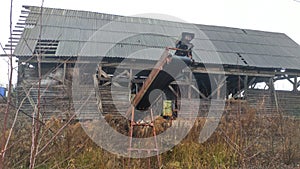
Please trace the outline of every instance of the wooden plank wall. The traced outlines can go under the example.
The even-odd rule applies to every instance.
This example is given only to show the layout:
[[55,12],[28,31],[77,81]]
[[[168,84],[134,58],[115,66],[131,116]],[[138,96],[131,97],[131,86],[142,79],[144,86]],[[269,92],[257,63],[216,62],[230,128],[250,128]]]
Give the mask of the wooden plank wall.
[[276,95],[278,108],[280,112],[282,112],[286,115],[291,115],[300,116],[300,92],[284,91],[278,91],[272,92],[269,90],[253,89],[249,89],[247,92],[247,96],[246,100],[248,101],[249,105],[259,110],[263,110],[264,112],[268,114],[277,111],[276,104],[275,93]]

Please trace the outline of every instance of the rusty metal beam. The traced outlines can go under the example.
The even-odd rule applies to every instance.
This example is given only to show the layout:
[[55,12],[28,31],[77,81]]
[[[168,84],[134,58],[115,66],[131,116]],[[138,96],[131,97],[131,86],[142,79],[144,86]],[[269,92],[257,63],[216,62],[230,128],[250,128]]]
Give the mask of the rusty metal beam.
[[[169,48],[166,48],[159,60],[155,65],[151,72],[150,73],[148,77],[143,84],[141,88],[138,92],[133,99],[131,104],[132,104],[133,107],[136,107],[141,100],[145,94],[156,77],[163,68],[164,65],[168,62],[170,58],[169,53]],[[131,107],[127,110],[126,114],[128,117],[129,113],[130,115]]]
[[163,53],[160,59],[155,65],[151,72],[150,73],[148,77],[145,81],[139,92],[137,93],[132,102],[132,104],[135,108],[139,102],[140,102],[142,98],[145,94],[156,77],[163,68],[163,67],[167,62],[169,58],[169,50],[167,47],[166,49]]

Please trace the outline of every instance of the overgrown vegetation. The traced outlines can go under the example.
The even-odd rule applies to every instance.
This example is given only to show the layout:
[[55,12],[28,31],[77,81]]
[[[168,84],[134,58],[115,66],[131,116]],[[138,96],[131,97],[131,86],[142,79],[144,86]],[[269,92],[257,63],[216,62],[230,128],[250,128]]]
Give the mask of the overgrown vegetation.
[[[218,128],[209,140],[202,144],[198,143],[199,132],[205,120],[200,118],[185,139],[170,151],[161,154],[162,168],[168,169],[222,168],[291,168],[299,166],[300,162],[300,120],[281,116],[276,111],[267,116],[262,114],[266,112],[264,112],[242,105],[238,114],[237,109],[230,109],[225,112]],[[85,133],[81,127],[80,123],[74,121],[68,124],[59,134],[42,152],[38,152],[36,162],[35,168],[92,168],[126,168],[128,159],[112,154],[98,147]],[[31,121],[27,121],[25,117],[20,117],[15,127],[6,153],[5,168],[28,168],[31,149]],[[55,135],[66,122],[55,118],[46,121],[42,127],[39,142],[39,150]],[[146,159],[135,159],[131,161],[131,168],[147,168],[148,164]],[[155,156],[151,160],[152,168],[157,168]]]

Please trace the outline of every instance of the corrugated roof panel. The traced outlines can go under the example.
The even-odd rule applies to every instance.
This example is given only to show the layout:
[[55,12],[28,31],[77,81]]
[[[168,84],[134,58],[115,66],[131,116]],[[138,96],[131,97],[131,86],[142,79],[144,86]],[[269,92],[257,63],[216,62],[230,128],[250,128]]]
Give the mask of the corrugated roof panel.
[[238,46],[239,44],[239,46],[242,50],[243,51],[239,53],[243,53],[258,54],[265,54],[263,53],[261,52],[268,52],[260,48],[264,47],[266,47],[262,45],[252,44],[239,43]]
[[216,51],[223,52],[232,52],[231,48],[228,47],[225,41],[213,41],[213,45],[214,45]]
[[105,56],[105,55],[109,49],[114,45],[110,44],[100,43],[90,42],[84,43],[80,42],[66,41],[62,41],[64,42],[60,42],[56,53],[57,56]]
[[96,29],[98,29],[103,26],[111,22],[112,21],[106,20],[102,20],[98,19],[94,21],[96,21]]
[[90,30],[80,30],[80,40],[82,41],[86,41],[91,37],[92,37],[95,32],[96,31]]
[[283,48],[287,50],[284,51],[290,54],[290,56],[294,56],[299,58],[300,60],[300,47],[296,48]]
[[[164,31],[160,33],[167,35],[165,36],[171,36],[176,38],[177,40],[180,37],[182,32],[188,32],[196,34],[195,39],[199,38],[197,39],[205,38],[205,34],[204,34],[200,31],[196,29],[192,28],[187,28],[175,27],[165,26],[161,26],[161,27],[163,30]],[[158,26],[152,25],[152,27],[156,27]],[[157,31],[159,31],[158,29]]]
[[[101,56],[108,55],[111,57],[129,56],[138,57],[140,56],[131,54],[150,49],[162,49],[167,46],[174,46],[175,40],[178,39],[182,32],[191,32],[195,33],[194,46],[194,57],[197,62],[236,65],[237,63],[242,66],[268,67],[271,68],[284,66],[288,68],[295,68],[300,66],[300,46],[284,34],[251,30],[246,30],[234,28],[190,24],[143,18],[135,17],[126,17],[92,12],[69,10],[44,8],[43,13],[43,27],[42,38],[50,40],[60,40],[56,54],[58,56],[76,56],[80,54],[83,56]],[[39,24],[31,29],[25,28],[22,37],[27,40],[30,48],[34,49],[39,36],[40,28]],[[24,40],[21,39],[15,51],[15,55],[31,55]],[[38,21],[40,11],[40,7],[29,7],[30,13],[27,19],[31,22]],[[159,59],[150,55],[143,58],[148,60]],[[247,61],[248,65],[239,58],[237,52]]]
[[[129,57],[133,58],[132,56],[137,59],[154,60],[155,60],[159,59],[160,55],[156,56],[158,57],[153,57],[151,54],[151,48],[152,47],[147,47],[139,45],[135,45],[125,44],[121,45],[115,44],[106,54],[105,52],[105,56],[111,57],[115,57],[114,56],[127,58]],[[149,51],[149,53],[145,52],[148,54],[146,55],[138,55],[135,53],[140,52],[142,51],[145,50]],[[163,51],[163,48],[160,49]],[[156,49],[154,48],[152,48],[152,49]],[[149,57],[150,56],[152,57]]]
[[210,40],[220,40],[221,38],[219,36],[218,32],[212,31],[204,31],[207,36]]
[[[245,39],[245,42],[248,43],[254,44],[255,42],[257,45],[258,42],[255,36],[247,35]],[[260,42],[259,44],[261,44]]]
[[276,45],[281,46],[296,47],[299,47],[299,45],[293,41],[288,38],[290,37],[281,38],[271,37],[269,38],[272,38],[272,42]]
[[[69,24],[67,23],[72,22],[74,21],[66,19],[65,18],[57,15],[44,15],[43,18],[43,23],[41,24],[46,25],[47,25],[55,27],[55,26],[59,27],[61,26],[68,27]],[[38,22],[39,24],[40,26],[40,22]]]
[[289,44],[294,47],[300,47],[300,45],[298,44],[292,39],[288,36],[287,35],[285,39],[287,40],[288,44]]
[[119,43],[131,44],[142,45],[152,47],[163,47],[170,46],[175,44],[175,40],[168,37],[159,35],[145,34],[142,34],[138,35],[125,39]]
[[212,52],[201,50],[195,50],[196,55],[193,55],[194,58],[196,62],[207,64],[208,63],[213,63],[213,64],[219,61],[220,62],[221,62],[220,59],[216,59],[220,57],[218,56],[217,52]]
[[[86,38],[83,40],[86,40],[94,42],[111,43],[117,43],[127,38],[135,35],[135,34],[124,32],[119,32],[101,31],[88,31],[88,33],[82,34]],[[81,32],[85,32],[87,31],[81,30]]]
[[[43,8],[43,12],[44,14],[59,15],[63,15],[68,11],[70,10],[59,9],[57,10],[49,8]],[[30,10],[33,11],[37,11],[37,13],[40,13],[40,7],[30,7]]]
[[252,43],[259,44],[273,45],[280,46],[290,46],[297,47],[297,44],[287,38],[277,37],[263,36],[244,34],[246,33],[237,33],[221,32],[209,31],[205,31],[205,32],[211,40],[216,40],[225,41],[236,42],[254,44]]
[[299,69],[299,65],[298,67],[297,64],[300,64],[300,62],[298,58],[292,57],[285,57],[283,58],[279,56],[262,55],[246,54],[242,54],[243,58],[247,61],[250,66],[257,67],[274,68],[278,68],[295,69]]
[[[64,37],[69,37],[69,38],[74,40],[73,36],[72,38],[66,34],[65,33],[65,32],[70,29],[61,29],[57,27],[43,27],[42,30],[42,39],[59,40],[63,37],[66,38]],[[76,32],[78,31],[74,29],[74,30],[68,32],[72,32],[72,31]],[[37,31],[39,31],[38,29]]]
[[[140,35],[130,36],[130,37],[126,39],[122,39],[122,40],[115,43],[104,42],[97,38],[95,40],[84,43],[85,47],[80,53],[82,55],[93,56],[106,55],[109,57],[116,56],[120,57],[122,56],[124,57],[132,54],[133,53],[137,52],[137,50],[142,50],[152,48],[159,48],[163,49],[167,46],[171,46],[175,43],[173,38],[161,36],[160,35],[142,34],[144,35]],[[66,48],[70,48],[69,46],[71,45],[73,41],[68,41],[70,42],[61,42],[63,43],[59,45],[63,46],[57,50],[57,54],[60,55],[67,55],[76,54],[77,51],[73,50],[65,49]],[[98,52],[94,52],[90,50],[95,50]],[[75,43],[72,45],[76,45]]]
[[264,44],[275,45],[271,42],[274,41],[270,39],[270,37],[259,36],[255,35],[248,35],[250,36],[254,36],[256,41],[255,40],[255,44]]
[[237,54],[233,53],[219,52],[214,51],[196,50],[194,55],[193,56],[196,62],[198,62],[206,64],[217,64],[228,65],[232,65],[247,66],[244,62],[239,59]]
[[161,48],[163,49],[164,47],[173,45],[175,42],[173,38],[158,35],[144,34],[140,35],[137,35],[123,40],[117,43],[115,47],[112,50],[113,54],[109,54],[109,55],[114,56],[118,55],[121,56],[127,56],[131,54],[132,53],[136,52],[136,49],[140,49],[141,50],[149,48]]
[[230,48],[233,53],[242,53],[243,51],[240,46],[241,43],[231,42],[227,42],[227,46]]
[[37,40],[39,36],[40,28],[39,26],[36,26],[32,28],[25,28],[22,35],[21,39],[23,39],[28,40],[33,39]]
[[59,34],[57,37],[53,36],[53,38],[62,39],[70,41],[79,41],[80,39],[80,30],[78,29],[64,29],[61,36]]
[[255,30],[243,29],[245,30],[247,34],[252,35],[265,36],[274,37],[285,38],[285,35],[281,33],[271,32],[261,31]]
[[267,58],[264,57],[260,55],[248,54],[241,54],[241,55],[247,62],[249,66],[256,67],[264,67],[263,64],[264,66],[267,62],[268,67],[271,66],[272,68],[272,64],[269,64]]
[[245,42],[245,36],[247,35],[243,34],[231,34],[232,40],[235,42]]
[[204,30],[209,31],[224,32],[239,33],[244,33],[239,29],[235,28],[223,27],[206,25],[202,25],[196,24],[198,28],[201,28],[199,29],[206,31]]
[[74,56],[78,55],[78,54],[80,50],[79,46],[79,42],[77,41],[71,41],[73,42],[67,41],[61,41],[60,40],[59,45],[56,52],[56,56]]
[[[265,48],[267,46],[258,44],[252,44],[251,47],[252,51],[251,49],[251,52],[247,52],[247,53],[252,54],[267,54],[268,53]],[[243,53],[242,51],[241,53]]]
[[226,53],[223,52],[219,53],[219,54],[223,64],[228,65],[235,65],[244,66],[248,66],[247,64],[242,61],[236,53]]
[[265,45],[264,47],[263,45],[264,51],[263,55],[264,54],[266,55],[279,56],[290,56],[289,54],[285,52],[285,48],[282,48],[278,46],[269,46]]
[[254,52],[256,53],[252,52],[252,54],[255,54],[255,53],[258,54],[262,54],[266,53],[266,52],[263,45],[253,45],[252,48],[253,46],[253,51],[256,51]]
[[220,39],[220,40],[225,41],[233,41],[233,39],[232,34],[234,33],[222,32],[218,32]]
[[83,30],[90,29],[88,30],[92,29],[96,29],[94,27],[94,19],[84,18],[73,18],[73,20],[72,18],[73,22],[69,23],[69,27],[74,27],[80,29],[85,29]]
[[89,25],[90,25],[88,21],[89,20],[84,18],[70,17],[65,17],[65,26],[63,27],[67,27],[81,29],[89,29]]
[[200,50],[205,50],[216,51],[216,48],[214,44],[209,40],[202,40],[198,39],[200,40],[196,39],[198,40],[193,40],[194,48],[195,50],[199,49]]
[[97,21],[94,19],[88,19],[88,25],[89,25],[91,29],[98,29],[97,25]]
[[[205,32],[201,30],[198,30],[194,32],[195,34],[194,41],[198,39],[201,40],[208,40],[209,39]],[[176,36],[178,36],[177,34]]]
[[18,56],[32,56],[33,54],[34,48],[37,42],[37,40],[27,40],[25,41],[21,39],[17,45],[14,51],[14,54]]

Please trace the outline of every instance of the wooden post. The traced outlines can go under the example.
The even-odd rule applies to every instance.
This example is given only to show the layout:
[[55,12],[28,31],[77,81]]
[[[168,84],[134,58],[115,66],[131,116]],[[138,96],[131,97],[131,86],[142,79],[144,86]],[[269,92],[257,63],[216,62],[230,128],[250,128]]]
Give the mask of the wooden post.
[[188,99],[191,99],[192,95],[191,93],[192,91],[192,74],[193,76],[192,72],[189,72],[189,78],[188,79],[189,83],[188,86],[189,84],[188,91]]
[[274,88],[274,83],[273,78],[270,78],[268,84],[270,92],[274,92],[272,91],[276,88]]
[[97,105],[98,109],[100,112],[101,113],[105,112],[103,110],[102,102],[101,97],[101,95],[99,89],[97,76],[96,73],[93,77],[94,85],[95,92],[97,101]]
[[271,99],[274,93],[273,90],[274,92],[274,83],[273,78],[269,78],[269,80],[267,84],[269,88],[269,95]]
[[294,77],[293,90],[295,92],[297,92],[298,82],[297,76]]
[[250,89],[253,89],[255,87],[256,83],[255,84],[256,77],[254,77],[249,81],[248,86],[248,90],[250,86]]
[[72,76],[73,80],[73,84],[74,82],[74,77],[78,78],[77,82],[76,80],[76,85],[79,85],[79,80],[80,82],[79,77],[80,79],[79,74],[80,76],[79,72],[79,68],[78,67],[74,67],[73,70],[73,78]]
[[130,102],[132,97],[131,95],[132,95],[131,91],[132,93],[131,88],[132,84],[133,86],[132,82],[133,76],[133,72],[132,67],[129,71],[129,80],[128,84],[129,98],[128,98]]
[[63,85],[65,85],[65,81],[66,73],[66,62],[64,62],[63,73],[63,80],[62,78],[63,82]]
[[[218,78],[218,79],[214,77],[214,78],[216,85],[217,88],[213,91],[212,92],[207,98],[210,99],[220,99],[221,95],[221,88],[224,87],[224,86],[226,82],[227,77],[223,77],[222,80],[220,75]],[[213,98],[213,96],[215,96],[216,94],[216,98]]]
[[[217,84],[217,99],[220,99],[221,97],[221,91],[225,84],[226,84],[226,80],[227,78],[226,77],[222,78],[222,75],[218,75]],[[221,99],[226,99],[224,98],[223,98]]]
[[272,98],[272,95],[274,97],[275,107],[276,107],[276,111],[279,112],[279,108],[277,96],[274,86],[274,80],[275,79],[271,78],[269,80],[270,97]]
[[248,75],[246,75],[244,79],[244,98],[247,98],[248,82]]
[[300,81],[298,82],[297,83],[297,89],[300,85]]
[[218,76],[217,83],[217,99],[220,99],[221,93],[221,87],[223,86],[219,86],[223,84],[219,84],[220,80],[220,76]]

